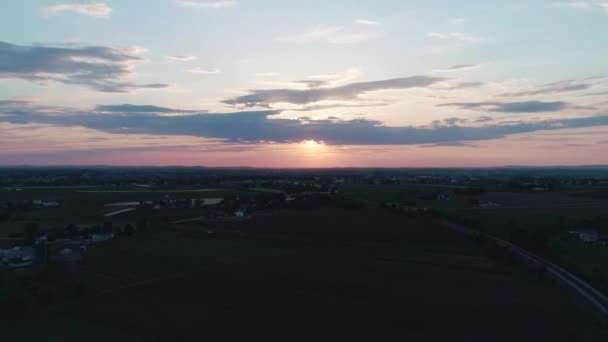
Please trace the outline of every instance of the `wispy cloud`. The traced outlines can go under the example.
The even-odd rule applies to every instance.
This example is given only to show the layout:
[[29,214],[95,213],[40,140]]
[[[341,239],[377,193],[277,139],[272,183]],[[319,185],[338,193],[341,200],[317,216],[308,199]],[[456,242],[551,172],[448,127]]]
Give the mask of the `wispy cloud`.
[[605,2],[591,1],[571,1],[569,2],[562,2],[554,3],[554,6],[576,10],[581,10],[596,9],[603,10],[608,14],[608,2],[604,1]]
[[98,17],[108,17],[112,11],[111,7],[104,3],[90,3],[86,4],[72,3],[65,3],[63,4],[59,4],[47,7],[46,12],[50,14],[57,14],[63,12],[72,12],[89,16]]
[[186,62],[196,60],[197,58],[196,56],[188,55],[177,55],[175,56],[168,56],[167,59],[171,62]]
[[352,44],[365,42],[379,35],[379,32],[352,30],[348,30],[342,26],[319,26],[304,32],[296,34],[283,36],[276,38],[277,41],[296,43],[304,43],[321,42],[333,44]]
[[366,19],[357,19],[355,22],[362,25],[379,25],[381,24],[377,21]]
[[558,7],[562,7],[574,9],[587,9],[592,7],[596,4],[590,1],[572,1],[568,2],[560,2],[553,4]]
[[559,111],[570,107],[569,103],[561,101],[548,102],[538,101],[510,102],[505,102],[489,101],[487,102],[452,103],[439,104],[438,107],[457,107],[461,109],[467,109],[483,111],[507,113],[528,113],[551,112]]
[[500,94],[497,96],[511,97],[526,96],[530,96],[571,92],[579,91],[588,89],[592,87],[592,83],[581,83],[574,81],[567,80],[569,81],[563,81],[547,84],[530,89]]
[[453,18],[448,21],[449,24],[454,25],[461,25],[465,24],[466,20],[465,18],[461,17],[456,17],[458,18]]
[[338,145],[398,145],[421,144],[456,145],[461,142],[470,142],[501,138],[509,135],[532,132],[601,126],[608,126],[608,116],[592,116],[575,118],[526,121],[480,126],[460,126],[466,120],[459,118],[449,118],[427,126],[385,126],[383,122],[363,119],[342,120],[279,119],[270,117],[281,112],[278,111],[256,111],[216,114],[200,114],[196,113],[168,116],[164,112],[180,113],[184,111],[154,106],[121,105],[106,107],[101,106],[89,111],[84,116],[82,110],[38,106],[22,102],[17,106],[13,103],[4,104],[0,101],[0,121],[12,124],[38,124],[64,126],[78,126],[110,133],[191,136],[222,140],[227,143],[288,142],[294,142],[312,139]]
[[430,37],[445,40],[454,40],[461,41],[469,43],[480,43],[483,39],[479,37],[467,33],[459,32],[429,32],[427,35]]
[[180,6],[184,7],[203,8],[215,9],[232,7],[238,5],[237,1],[226,0],[218,1],[196,1],[178,0],[177,3]]
[[95,107],[95,111],[106,113],[137,113],[158,114],[160,113],[165,114],[169,113],[173,114],[184,113],[203,113],[207,111],[195,110],[188,110],[174,109],[165,107],[161,107],[152,105],[144,105],[122,104],[118,105],[99,105]]
[[389,89],[403,89],[421,87],[426,87],[438,82],[445,80],[445,78],[425,76],[414,76],[408,77],[376,81],[353,83],[332,87],[326,87],[320,88],[319,85],[323,85],[325,81],[317,80],[316,86],[309,89],[269,89],[251,90],[250,94],[228,99],[222,102],[232,105],[243,105],[249,107],[261,106],[262,107],[267,107],[274,103],[282,102],[296,104],[305,104],[327,100],[351,100],[366,92]]
[[38,45],[18,45],[0,41],[0,78],[22,79],[45,84],[52,82],[67,84],[85,85],[95,90],[105,92],[125,92],[136,89],[149,89],[164,88],[169,86],[161,83],[149,84],[135,84],[129,80],[133,75],[134,65],[144,60],[138,55],[142,49],[97,46],[77,47],[58,47]]
[[190,73],[203,74],[217,74],[221,73],[221,69],[213,68],[208,69],[199,67],[195,67],[197,68],[193,68],[186,70],[186,71]]
[[464,71],[476,68],[480,65],[474,64],[458,64],[460,65],[455,65],[447,68],[445,69],[436,69],[432,71],[434,72],[457,72]]

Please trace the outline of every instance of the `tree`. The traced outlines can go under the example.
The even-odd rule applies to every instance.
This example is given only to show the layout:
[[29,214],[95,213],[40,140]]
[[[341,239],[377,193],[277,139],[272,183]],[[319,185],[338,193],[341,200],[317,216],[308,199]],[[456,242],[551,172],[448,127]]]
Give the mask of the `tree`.
[[132,236],[134,233],[134,227],[130,224],[126,224],[124,227],[124,231],[125,235],[130,236]]
[[70,236],[74,236],[78,234],[78,229],[76,225],[72,223],[68,225],[66,229],[68,235]]
[[136,223],[136,230],[139,232],[145,231],[148,225],[148,223],[146,219],[138,219]]
[[518,228],[510,232],[510,236],[509,239],[511,243],[520,247],[528,247],[529,245],[530,238],[528,233],[524,230],[520,228]]
[[113,226],[112,222],[108,221],[107,221],[103,223],[103,229],[102,227],[103,232],[108,233],[112,233],[113,231]]
[[39,230],[39,224],[34,222],[29,222],[24,224],[24,232],[26,235],[33,236],[37,234]]
[[26,223],[24,226],[24,235],[25,241],[23,242],[27,245],[32,245],[36,239],[37,235],[38,235],[39,227],[38,223],[37,223],[29,222],[31,223]]

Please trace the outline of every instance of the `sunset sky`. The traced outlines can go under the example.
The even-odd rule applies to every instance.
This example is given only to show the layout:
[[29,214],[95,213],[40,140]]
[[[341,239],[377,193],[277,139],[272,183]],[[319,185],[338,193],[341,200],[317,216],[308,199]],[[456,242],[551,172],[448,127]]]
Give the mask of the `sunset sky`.
[[577,165],[608,164],[608,0],[586,1],[380,1],[287,1],[243,0],[198,1],[178,0],[115,1],[5,0],[0,11],[0,164],[160,165],[288,167],[431,167],[526,165]]

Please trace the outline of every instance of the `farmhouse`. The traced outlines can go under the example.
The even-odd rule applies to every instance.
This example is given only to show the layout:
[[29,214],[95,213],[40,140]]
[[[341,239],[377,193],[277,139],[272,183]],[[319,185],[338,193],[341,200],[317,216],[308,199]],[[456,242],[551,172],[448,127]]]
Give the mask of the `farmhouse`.
[[570,231],[569,233],[573,235],[578,239],[585,242],[594,242],[598,241],[599,237],[599,235],[597,231],[593,230],[578,230],[574,231]]
[[33,200],[32,203],[35,207],[40,208],[46,208],[59,207],[59,202],[55,201],[49,201],[37,200]]

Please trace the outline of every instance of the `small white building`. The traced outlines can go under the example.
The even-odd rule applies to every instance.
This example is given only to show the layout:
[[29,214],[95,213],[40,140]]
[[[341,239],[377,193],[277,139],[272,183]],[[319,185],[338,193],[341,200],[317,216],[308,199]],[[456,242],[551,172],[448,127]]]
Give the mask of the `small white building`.
[[97,233],[92,235],[91,240],[92,243],[101,242],[110,241],[114,238],[114,234],[112,233]]
[[39,208],[46,208],[59,207],[59,202],[53,201],[34,200],[33,199],[32,204],[35,206]]
[[593,230],[578,230],[574,231],[570,231],[569,233],[573,235],[578,239],[585,242],[594,242],[598,241],[599,237],[599,235],[597,231]]

